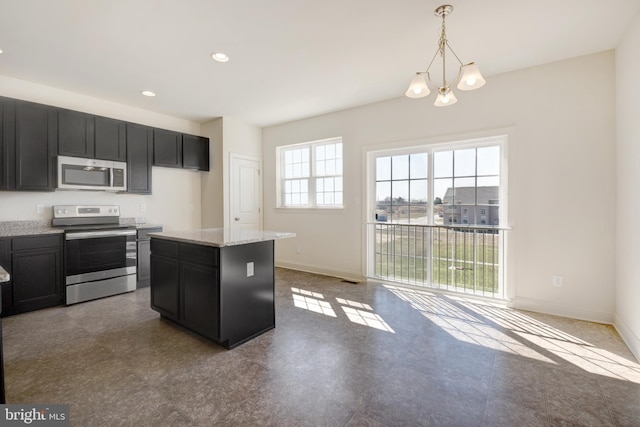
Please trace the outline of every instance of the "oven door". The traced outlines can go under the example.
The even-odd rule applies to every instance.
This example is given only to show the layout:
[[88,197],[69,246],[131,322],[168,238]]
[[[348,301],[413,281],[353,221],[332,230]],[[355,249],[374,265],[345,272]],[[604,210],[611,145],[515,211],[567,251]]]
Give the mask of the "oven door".
[[78,232],[66,232],[66,285],[70,285],[128,275],[136,274],[136,230],[109,230]]

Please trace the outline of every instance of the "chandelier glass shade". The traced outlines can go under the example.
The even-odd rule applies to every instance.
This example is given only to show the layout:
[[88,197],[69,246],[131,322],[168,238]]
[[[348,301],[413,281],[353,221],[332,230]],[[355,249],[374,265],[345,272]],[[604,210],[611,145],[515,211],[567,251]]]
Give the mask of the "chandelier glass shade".
[[[453,6],[449,5],[444,5],[437,8],[433,14],[442,18],[442,25],[437,49],[426,71],[418,72],[412,79],[405,95],[410,98],[420,98],[428,96],[431,92],[429,85],[438,86],[432,82],[430,70],[437,56],[440,56],[442,61],[442,85],[438,87],[437,92],[438,94],[434,105],[438,107],[452,105],[456,103],[457,99],[452,89],[456,85],[459,90],[467,91],[477,89],[483,86],[486,82],[481,74],[477,65],[473,62],[465,64],[461,61],[449,45],[446,35],[445,17],[453,11]],[[458,73],[453,81],[447,83],[446,76],[446,53],[447,49],[451,52],[457,61],[459,65]]]

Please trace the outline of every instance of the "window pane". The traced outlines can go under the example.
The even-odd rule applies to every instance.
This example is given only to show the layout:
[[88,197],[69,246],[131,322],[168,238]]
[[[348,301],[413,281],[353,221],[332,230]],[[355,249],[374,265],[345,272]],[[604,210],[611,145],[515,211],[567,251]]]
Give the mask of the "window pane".
[[428,158],[426,153],[422,153],[420,154],[414,154],[410,155],[410,179],[428,178]]
[[391,178],[391,157],[380,157],[376,159],[376,181],[388,180],[392,179]]
[[477,161],[478,175],[499,175],[500,171],[500,146],[494,146],[492,147],[483,147],[477,149]]
[[453,176],[453,151],[442,151],[434,153],[434,166],[433,164],[434,172],[434,177],[440,178],[451,177]]
[[391,200],[391,182],[377,182],[376,185],[376,200],[378,203],[383,201],[390,202]]
[[341,158],[336,160],[336,169],[335,173],[339,175],[342,175],[343,171],[343,161]]
[[325,158],[325,147],[323,146],[317,146],[316,149],[316,159],[319,160],[324,160]]
[[453,201],[453,180],[449,178],[444,179],[434,179],[434,204],[437,204],[438,202],[446,204],[451,204]]
[[403,155],[401,156],[392,156],[392,179],[396,180],[399,179],[409,179],[409,155]]
[[338,177],[334,179],[335,185],[335,190],[338,191],[342,191],[343,189],[342,185],[343,181],[341,177]]
[[456,150],[454,153],[454,158],[455,172],[454,176],[458,177],[461,176],[475,176],[476,167],[475,166],[475,149],[468,149],[464,150]]
[[407,203],[409,198],[409,184],[408,186],[409,181],[405,180],[401,181],[392,181],[392,199],[394,203]]
[[323,161],[319,161],[321,162],[316,162],[316,176],[323,176],[326,174],[325,167],[325,162]]
[[331,159],[335,158],[335,144],[330,144],[325,146],[325,150],[326,156],[327,159]]
[[428,199],[427,194],[428,196],[428,192],[427,179],[423,180],[414,180],[410,181],[410,199],[411,203],[427,203]]
[[326,175],[334,175],[336,174],[335,161],[336,160],[327,160],[326,165]]

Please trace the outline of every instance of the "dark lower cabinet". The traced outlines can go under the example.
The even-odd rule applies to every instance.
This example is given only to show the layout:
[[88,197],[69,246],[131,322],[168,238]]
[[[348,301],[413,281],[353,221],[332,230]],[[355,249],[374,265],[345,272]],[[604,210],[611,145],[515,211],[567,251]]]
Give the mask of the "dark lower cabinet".
[[63,235],[58,233],[53,235],[42,235],[11,238],[11,266],[10,270],[11,280],[8,284],[3,284],[2,316],[27,312],[62,304],[64,296],[63,285],[63,266],[62,261]]
[[164,317],[176,321],[178,320],[178,313],[180,293],[180,273],[178,255],[178,245],[173,243],[168,243],[151,239],[151,307],[158,312]]
[[[0,238],[0,264],[9,274],[11,280],[11,238]],[[0,314],[4,314],[7,308],[11,301],[12,282],[11,281],[5,282],[0,284],[1,291],[0,296],[2,304],[2,309],[0,312]]]
[[152,190],[152,166],[153,144],[153,128],[132,123],[126,123],[127,165],[127,192],[141,194],[151,194]]
[[213,337],[218,340],[220,335],[219,328],[219,298],[218,271],[217,267],[182,261],[180,265],[180,274],[181,292],[180,299],[181,303],[179,320],[181,324],[206,336]]
[[234,246],[216,247],[174,241],[151,236],[151,307],[166,318],[228,348],[232,348],[275,327],[273,240]]
[[149,286],[151,274],[150,259],[151,250],[150,245],[150,238],[147,233],[156,232],[161,232],[163,227],[152,227],[154,228],[141,229],[137,230],[137,289]]

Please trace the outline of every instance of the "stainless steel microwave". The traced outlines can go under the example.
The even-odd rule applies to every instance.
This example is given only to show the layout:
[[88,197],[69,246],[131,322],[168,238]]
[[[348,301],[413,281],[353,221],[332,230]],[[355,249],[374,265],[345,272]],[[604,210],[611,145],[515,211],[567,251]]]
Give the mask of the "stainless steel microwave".
[[58,156],[57,167],[58,178],[57,183],[57,189],[66,190],[91,190],[114,191],[126,191],[127,187],[127,166],[125,162],[110,161],[62,156]]

